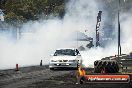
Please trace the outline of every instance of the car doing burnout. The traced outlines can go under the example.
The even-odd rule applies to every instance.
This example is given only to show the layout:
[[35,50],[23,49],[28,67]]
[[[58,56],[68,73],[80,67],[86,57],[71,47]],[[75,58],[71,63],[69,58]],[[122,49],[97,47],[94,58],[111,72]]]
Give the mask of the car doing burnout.
[[54,56],[53,54],[50,60],[49,67],[52,71],[54,68],[73,68],[77,69],[80,64],[82,59],[80,54],[78,50],[76,49],[57,49],[54,54]]

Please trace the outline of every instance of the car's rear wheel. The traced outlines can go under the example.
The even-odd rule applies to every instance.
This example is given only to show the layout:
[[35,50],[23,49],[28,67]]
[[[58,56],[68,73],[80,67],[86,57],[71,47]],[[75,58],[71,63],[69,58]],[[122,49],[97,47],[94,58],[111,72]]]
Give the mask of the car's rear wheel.
[[95,69],[94,67],[95,70],[93,71],[96,73],[100,73],[104,71],[107,73],[118,73],[119,72],[119,68],[118,63],[109,61],[105,62],[107,61],[98,61],[94,62]]

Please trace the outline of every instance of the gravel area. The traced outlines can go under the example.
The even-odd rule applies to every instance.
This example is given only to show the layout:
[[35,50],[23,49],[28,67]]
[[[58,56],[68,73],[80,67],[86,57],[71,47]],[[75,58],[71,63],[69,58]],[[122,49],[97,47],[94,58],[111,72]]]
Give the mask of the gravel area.
[[1,70],[0,73],[1,74],[0,77],[0,88],[28,88],[28,85],[32,85],[33,83],[40,82],[44,80],[46,80],[50,78],[66,74],[68,74],[71,72],[69,71],[52,71],[48,69],[49,68],[45,66],[39,67],[41,66],[30,66],[32,67],[28,67],[20,68],[20,70],[16,72],[14,69],[5,70]]
[[0,70],[0,88],[132,88],[132,86],[128,84],[86,84],[80,85],[82,84],[76,84],[76,78],[75,73],[76,75],[76,70],[55,70],[53,71],[49,70],[48,66],[29,66],[31,67],[26,67],[20,68],[20,70],[16,72],[14,69],[4,70]]

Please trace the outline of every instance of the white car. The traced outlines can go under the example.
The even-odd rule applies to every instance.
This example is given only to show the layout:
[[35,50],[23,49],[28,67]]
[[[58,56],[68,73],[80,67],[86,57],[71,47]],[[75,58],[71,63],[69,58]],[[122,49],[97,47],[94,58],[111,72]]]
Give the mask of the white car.
[[64,49],[57,49],[52,57],[51,57],[49,65],[49,68],[52,70],[56,68],[73,68],[77,69],[80,64],[81,64],[82,60],[82,58],[78,50],[73,48],[68,48]]

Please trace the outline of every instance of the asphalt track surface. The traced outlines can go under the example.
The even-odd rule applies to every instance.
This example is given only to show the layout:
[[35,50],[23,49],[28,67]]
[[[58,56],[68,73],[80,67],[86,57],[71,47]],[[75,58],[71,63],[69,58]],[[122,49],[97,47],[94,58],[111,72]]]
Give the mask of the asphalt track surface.
[[132,88],[132,86],[129,84],[120,84],[122,83],[118,84],[86,84],[80,85],[82,84],[76,84],[76,70],[66,70],[68,69],[62,70],[55,70],[53,71],[49,70],[48,66],[31,66],[29,67],[25,67],[18,69],[20,70],[16,72],[14,69],[4,70],[0,70],[0,88]]

